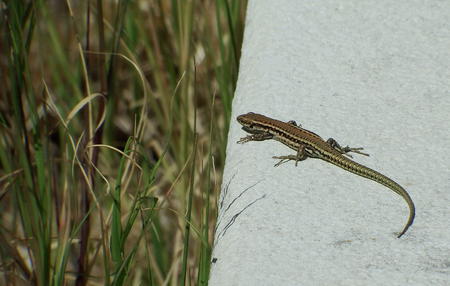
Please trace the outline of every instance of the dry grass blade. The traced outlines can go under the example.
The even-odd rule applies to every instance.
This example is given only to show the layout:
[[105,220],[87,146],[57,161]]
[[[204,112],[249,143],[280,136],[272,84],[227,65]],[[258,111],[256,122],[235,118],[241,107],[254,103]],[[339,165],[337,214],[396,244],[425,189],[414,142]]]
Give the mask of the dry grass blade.
[[0,285],[128,285],[132,283],[143,285],[204,285],[208,282],[210,253],[217,209],[216,204],[224,158],[232,98],[235,86],[246,1],[230,0],[206,1],[167,1],[121,0],[107,4],[103,1],[33,1],[25,0],[0,3],[0,82],[4,90],[0,102]]

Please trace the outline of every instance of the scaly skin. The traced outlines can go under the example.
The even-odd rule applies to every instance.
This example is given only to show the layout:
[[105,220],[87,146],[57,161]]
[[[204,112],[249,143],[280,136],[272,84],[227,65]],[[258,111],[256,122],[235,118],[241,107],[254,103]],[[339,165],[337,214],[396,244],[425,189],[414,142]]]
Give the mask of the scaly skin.
[[242,129],[252,134],[240,139],[237,143],[245,143],[251,141],[262,141],[272,139],[276,140],[286,145],[297,152],[297,155],[278,156],[273,158],[280,159],[280,162],[275,165],[276,166],[288,161],[293,160],[297,162],[310,158],[318,158],[333,164],[343,169],[360,176],[374,181],[387,187],[402,197],[408,205],[409,209],[409,217],[407,222],[403,229],[397,236],[399,238],[404,234],[413,223],[415,216],[415,207],[413,202],[406,190],[393,180],[382,174],[370,168],[355,162],[343,155],[351,157],[347,152],[353,152],[365,155],[368,155],[359,151],[363,148],[341,147],[335,140],[331,138],[326,141],[316,134],[300,127],[294,121],[284,122],[267,117],[263,115],[250,112],[237,117],[237,121],[244,127]]

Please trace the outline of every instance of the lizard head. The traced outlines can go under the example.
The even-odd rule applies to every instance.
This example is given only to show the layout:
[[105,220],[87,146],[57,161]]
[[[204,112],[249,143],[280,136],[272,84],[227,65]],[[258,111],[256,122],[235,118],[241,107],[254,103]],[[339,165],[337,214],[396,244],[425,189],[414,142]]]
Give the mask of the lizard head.
[[266,116],[259,114],[251,112],[248,113],[240,115],[237,117],[237,121],[243,126],[242,129],[249,133],[256,134],[260,133],[265,132],[264,125],[264,121],[265,123],[268,119]]

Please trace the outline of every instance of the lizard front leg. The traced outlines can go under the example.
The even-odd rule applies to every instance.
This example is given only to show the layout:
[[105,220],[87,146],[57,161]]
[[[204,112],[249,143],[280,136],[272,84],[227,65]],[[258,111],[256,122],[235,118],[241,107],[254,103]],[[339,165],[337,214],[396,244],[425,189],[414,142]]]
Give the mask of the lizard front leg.
[[245,137],[240,138],[240,140],[236,142],[239,144],[243,144],[246,143],[250,141],[261,141],[268,140],[273,138],[273,135],[267,132],[268,133],[263,132],[265,133],[260,133],[249,135]]
[[271,158],[277,159],[281,160],[280,161],[274,165],[276,167],[291,160],[294,160],[295,162],[295,166],[297,166],[298,162],[301,161],[306,160],[304,159],[308,158],[308,154],[305,150],[305,145],[300,145],[297,151],[297,154],[295,155],[278,156],[274,156]]

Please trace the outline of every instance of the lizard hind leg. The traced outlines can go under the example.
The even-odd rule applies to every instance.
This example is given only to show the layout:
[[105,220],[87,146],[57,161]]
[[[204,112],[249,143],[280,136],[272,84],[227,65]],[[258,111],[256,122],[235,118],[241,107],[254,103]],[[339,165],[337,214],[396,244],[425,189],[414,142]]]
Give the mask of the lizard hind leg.
[[329,138],[326,142],[334,149],[338,151],[338,152],[351,158],[354,158],[350,155],[346,153],[352,152],[367,156],[369,156],[369,154],[359,151],[364,149],[365,148],[361,147],[352,148],[348,146],[344,147],[341,147],[339,143],[334,139],[333,138]]

